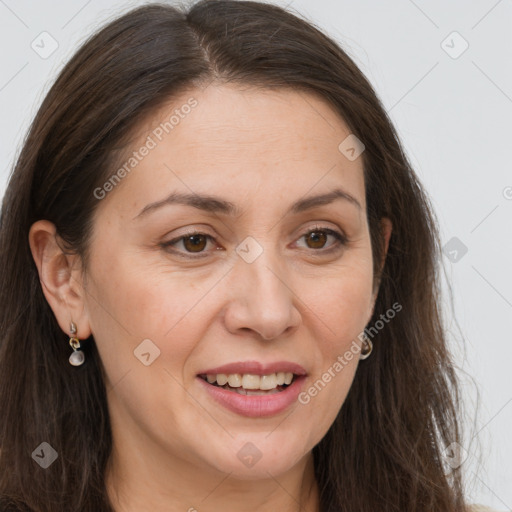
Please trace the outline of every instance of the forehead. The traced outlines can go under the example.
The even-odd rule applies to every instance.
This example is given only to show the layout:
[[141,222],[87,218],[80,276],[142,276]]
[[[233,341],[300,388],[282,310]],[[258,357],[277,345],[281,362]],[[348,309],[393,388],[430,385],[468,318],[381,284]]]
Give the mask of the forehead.
[[306,195],[309,191],[323,193],[342,184],[364,206],[364,183],[362,158],[348,159],[338,147],[351,133],[342,118],[326,101],[314,94],[293,89],[267,89],[243,88],[232,85],[211,85],[203,89],[198,88],[185,91],[164,105],[145,120],[137,129],[136,135],[121,164],[129,171],[112,194],[113,198],[118,195],[123,204],[117,206],[131,212],[174,190],[202,193],[214,193],[244,200],[258,193],[275,200],[277,196]]

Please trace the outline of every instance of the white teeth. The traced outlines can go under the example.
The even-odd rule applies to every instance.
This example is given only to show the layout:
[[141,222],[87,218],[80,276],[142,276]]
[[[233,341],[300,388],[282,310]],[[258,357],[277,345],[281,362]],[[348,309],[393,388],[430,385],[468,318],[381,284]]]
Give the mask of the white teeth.
[[[222,387],[228,384],[233,388],[241,388],[244,390],[257,390],[266,391],[273,390],[279,386],[291,384],[294,374],[290,372],[278,372],[271,374],[262,376],[251,374],[210,374],[206,375],[206,380],[211,384],[217,383],[218,386]],[[252,394],[259,394],[257,393],[249,393]]]
[[239,374],[232,374],[228,376],[228,383],[230,387],[234,387],[237,388],[241,386],[242,386],[242,376]]
[[242,387],[245,389],[260,389],[260,376],[256,375],[246,374],[244,374],[242,378]]
[[225,385],[228,381],[228,376],[225,374],[218,374],[216,377],[217,384],[220,386],[221,386]]
[[277,376],[274,374],[270,375],[267,375],[261,376],[260,380],[259,389],[264,390],[268,390],[273,389],[277,387]]

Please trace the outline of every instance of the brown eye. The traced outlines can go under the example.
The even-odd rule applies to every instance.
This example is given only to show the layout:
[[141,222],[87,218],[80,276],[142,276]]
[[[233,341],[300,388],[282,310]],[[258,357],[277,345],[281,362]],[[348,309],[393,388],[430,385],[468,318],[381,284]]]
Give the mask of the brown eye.
[[[324,254],[328,251],[333,251],[342,249],[348,242],[348,238],[343,234],[328,228],[315,227],[303,235],[300,239],[306,243],[301,247],[308,249],[313,249],[313,253]],[[330,244],[329,241],[329,236],[330,238]]]
[[183,237],[183,243],[186,250],[192,252],[199,252],[203,251],[206,246],[208,237],[204,235],[200,234],[195,234],[189,236]]
[[327,241],[327,234],[322,231],[312,231],[305,235],[306,242],[310,248],[318,249],[323,247]]
[[[179,256],[191,258],[195,258],[209,255],[208,254],[207,247],[209,241],[215,241],[210,235],[198,232],[194,233],[190,233],[165,243],[161,244],[162,248]],[[192,256],[192,254],[196,254],[198,256]]]

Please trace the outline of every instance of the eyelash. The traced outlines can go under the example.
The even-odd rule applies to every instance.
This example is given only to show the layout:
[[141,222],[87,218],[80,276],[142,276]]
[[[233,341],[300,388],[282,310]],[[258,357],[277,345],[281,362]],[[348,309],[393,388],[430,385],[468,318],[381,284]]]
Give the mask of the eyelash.
[[[322,232],[332,236],[336,239],[337,243],[327,249],[310,249],[314,252],[326,254],[330,253],[345,246],[349,241],[346,236],[339,232],[331,229],[318,226],[308,230],[298,240],[302,239],[312,233]],[[183,240],[189,237],[197,235],[201,235],[212,241],[216,240],[210,235],[196,231],[192,231],[160,245],[162,248],[174,253],[184,258],[191,259],[197,259],[208,256],[202,251],[197,253],[177,251],[173,249],[170,249],[170,247]]]

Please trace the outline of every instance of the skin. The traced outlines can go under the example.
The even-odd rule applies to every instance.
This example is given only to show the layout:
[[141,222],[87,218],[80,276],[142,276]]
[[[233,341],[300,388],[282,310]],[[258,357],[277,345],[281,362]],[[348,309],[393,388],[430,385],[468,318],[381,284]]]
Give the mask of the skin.
[[[195,379],[200,370],[231,362],[253,360],[264,362],[284,360],[300,363],[307,371],[306,390],[349,348],[370,320],[378,290],[373,280],[370,236],[367,222],[362,158],[349,161],[337,147],[351,133],[341,118],[320,97],[291,90],[267,91],[223,85],[212,85],[185,93],[143,123],[128,154],[140,147],[154,128],[193,96],[199,103],[100,203],[95,213],[90,265],[83,276],[79,257],[61,252],[53,223],[41,219],[31,227],[29,241],[45,295],[63,331],[69,334],[69,321],[76,322],[80,340],[93,335],[106,371],[109,410],[113,430],[114,448],[106,478],[111,499],[117,512],[146,511],[319,511],[318,491],[313,472],[312,448],[323,438],[344,402],[359,364],[358,354],[307,404],[296,403],[282,413],[264,418],[248,418],[234,413],[213,402]],[[165,198],[171,191],[214,194],[235,204],[242,210],[238,216],[205,212],[191,206],[171,204],[134,219],[146,205]],[[361,210],[347,200],[339,200],[296,214],[285,212],[298,199],[328,192],[341,187],[359,201]],[[179,241],[166,249],[160,245],[184,235],[189,231],[211,235],[200,244],[203,257],[194,258],[193,245]],[[161,354],[147,367],[133,353],[145,338],[153,341]],[[234,249],[250,235],[264,251],[250,264]],[[263,454],[253,467],[245,467],[236,454],[249,441]],[[316,241],[306,234],[316,229],[332,229],[348,236],[344,246],[331,235]],[[386,252],[392,224],[383,218]]]

